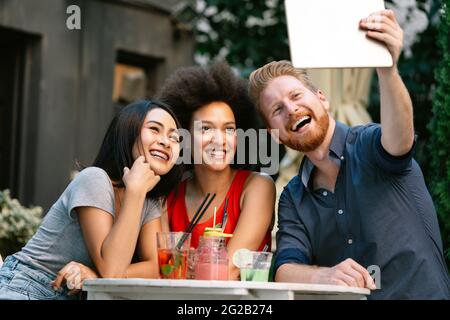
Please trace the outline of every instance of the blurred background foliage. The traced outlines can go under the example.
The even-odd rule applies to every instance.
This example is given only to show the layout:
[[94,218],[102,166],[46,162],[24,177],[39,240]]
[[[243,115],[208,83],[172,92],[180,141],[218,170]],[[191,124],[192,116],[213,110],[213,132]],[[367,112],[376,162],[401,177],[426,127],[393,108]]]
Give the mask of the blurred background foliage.
[[[411,95],[414,107],[415,128],[417,136],[415,156],[423,171],[427,185],[430,189],[438,212],[447,263],[450,267],[450,160],[449,131],[450,125],[449,82],[448,41],[449,33],[448,22],[449,18],[448,10],[444,10],[445,2],[448,8],[449,0],[391,0],[385,2],[387,7],[403,7],[404,19],[402,27],[416,28],[419,18],[427,17],[421,23],[423,28],[414,32],[414,39],[409,39],[405,31],[405,41],[409,45],[403,52],[398,64],[399,71]],[[270,61],[290,58],[284,4],[283,0],[197,0],[196,5],[197,16],[195,26],[197,42],[196,61],[201,65],[213,59],[224,58],[245,77],[258,67]],[[379,122],[379,98],[378,83],[375,72],[371,88],[368,110],[374,122]],[[434,115],[431,109],[434,105]]]
[[449,38],[450,32],[450,0],[445,0],[443,8],[442,17],[439,29],[438,42],[440,53],[437,58],[438,66],[435,72],[435,78],[437,83],[435,92],[432,96],[433,108],[433,116],[428,126],[430,134],[430,141],[426,150],[424,160],[430,163],[430,172],[427,179],[431,185],[432,195],[439,214],[441,227],[446,255],[447,263],[449,266],[450,256],[450,150],[450,42]]
[[284,4],[282,0],[259,1],[255,0],[207,0],[197,2],[198,21],[196,25],[197,37],[197,57],[201,57],[199,62],[206,61],[217,57],[224,58],[233,66],[239,69],[243,76],[247,76],[257,67],[271,61],[289,58],[289,51]]
[[0,253],[5,257],[14,253],[20,250],[34,234],[37,230],[41,222],[43,210],[40,206],[27,208],[21,205],[17,199],[11,198],[9,190],[4,190],[0,192]]

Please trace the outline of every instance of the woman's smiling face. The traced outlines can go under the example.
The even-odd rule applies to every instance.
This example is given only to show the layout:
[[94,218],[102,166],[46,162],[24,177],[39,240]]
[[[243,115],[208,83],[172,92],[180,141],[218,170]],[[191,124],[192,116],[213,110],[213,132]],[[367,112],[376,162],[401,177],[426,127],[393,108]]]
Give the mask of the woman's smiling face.
[[[191,124],[190,132],[193,139],[193,146],[194,150],[201,150],[201,164],[207,166],[211,169],[217,171],[223,170],[229,166],[233,158],[236,151],[236,123],[233,111],[227,103],[223,102],[213,102],[206,105],[194,112]],[[194,164],[198,164],[195,158],[195,152],[193,153]]]
[[148,112],[142,126],[139,138],[135,141],[132,152],[134,160],[142,155],[145,156],[147,162],[149,162],[151,169],[158,175],[163,175],[168,173],[174,166],[178,158],[180,151],[180,139],[175,120],[173,118],[168,112],[160,108],[154,108]]

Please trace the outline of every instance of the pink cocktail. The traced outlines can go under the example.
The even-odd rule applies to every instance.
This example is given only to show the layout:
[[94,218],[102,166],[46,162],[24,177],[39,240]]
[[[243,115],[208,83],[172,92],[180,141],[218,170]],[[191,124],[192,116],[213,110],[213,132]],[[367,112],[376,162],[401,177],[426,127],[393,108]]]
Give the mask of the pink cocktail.
[[228,265],[223,263],[203,263],[201,262],[196,264],[195,269],[195,280],[228,280]]
[[201,236],[199,246],[196,251],[196,256],[194,264],[195,276],[195,280],[228,280],[228,257],[225,244],[225,237]]

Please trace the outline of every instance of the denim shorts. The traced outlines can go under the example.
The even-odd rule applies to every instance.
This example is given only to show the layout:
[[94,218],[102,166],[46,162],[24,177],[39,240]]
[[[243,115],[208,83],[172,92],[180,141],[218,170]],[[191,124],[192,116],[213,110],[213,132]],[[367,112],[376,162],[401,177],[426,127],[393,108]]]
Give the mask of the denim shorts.
[[55,278],[55,276],[34,266],[22,262],[13,256],[8,256],[0,269],[0,300],[70,300],[77,299],[77,296],[68,296],[68,289],[62,286],[58,291],[53,290],[51,283]]

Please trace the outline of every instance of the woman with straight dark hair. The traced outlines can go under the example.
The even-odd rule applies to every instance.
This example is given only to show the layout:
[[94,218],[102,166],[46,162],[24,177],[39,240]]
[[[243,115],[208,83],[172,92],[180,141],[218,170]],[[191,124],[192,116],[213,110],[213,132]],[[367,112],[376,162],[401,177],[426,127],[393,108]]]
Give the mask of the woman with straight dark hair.
[[[168,106],[160,102],[144,100],[128,105],[118,113],[109,126],[98,154],[92,166],[82,170],[68,186],[47,214],[37,232],[21,251],[7,257],[0,271],[0,299],[69,299],[71,294],[79,291],[79,285],[82,280],[95,277],[122,277],[159,278],[156,244],[156,232],[161,230],[161,208],[169,192],[179,183],[182,173],[181,166],[175,164],[180,152],[178,122]],[[138,255],[138,263],[133,260],[135,251]]]

